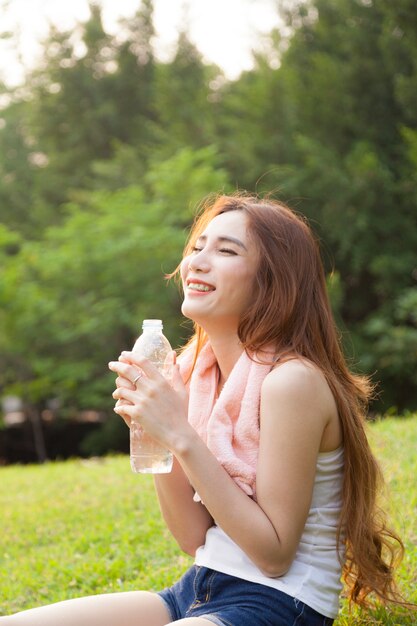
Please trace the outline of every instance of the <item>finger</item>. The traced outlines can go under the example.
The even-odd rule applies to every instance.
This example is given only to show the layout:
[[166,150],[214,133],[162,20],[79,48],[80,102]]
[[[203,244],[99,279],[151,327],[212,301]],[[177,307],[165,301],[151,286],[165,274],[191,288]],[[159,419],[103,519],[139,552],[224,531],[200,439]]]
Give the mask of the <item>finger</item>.
[[131,405],[117,405],[117,403],[113,410],[117,414],[121,416],[130,428],[132,416],[132,412],[135,408]]
[[136,386],[132,381],[124,377],[118,376],[115,381],[116,386],[119,387],[123,387],[134,390]]
[[132,404],[130,401],[122,399],[120,399],[116,401],[115,406],[123,405],[127,405]]
[[129,401],[129,404],[137,404],[138,399],[137,392],[138,391],[133,391],[124,387],[120,387],[115,390],[112,395],[114,399],[121,400],[125,400]]
[[182,374],[181,376],[180,368],[179,364],[175,363],[173,367],[172,374],[172,387],[177,391],[182,393],[187,391],[186,387],[183,381]]
[[128,401],[120,400],[118,400],[115,405],[114,409],[113,409],[116,414],[120,415],[125,422],[128,427],[130,428],[131,422],[131,418],[122,412],[122,407],[125,407],[131,405]]
[[167,355],[165,360],[165,364],[169,366],[174,366],[176,363],[176,358],[177,356],[175,350],[171,350]]
[[155,365],[148,359],[147,359],[142,356],[132,352],[123,351],[120,358],[120,362],[133,364],[143,371],[148,378],[157,378],[162,376]]
[[177,357],[176,353],[173,349],[171,352],[169,352],[165,360],[164,365],[163,373],[166,379],[170,381],[171,385],[173,384],[173,378],[174,370],[176,362],[176,357]]
[[109,369],[114,372],[118,374],[120,377],[124,378],[133,384],[133,382],[141,372],[138,368],[131,365],[127,363],[123,363],[119,361],[112,361],[108,363]]

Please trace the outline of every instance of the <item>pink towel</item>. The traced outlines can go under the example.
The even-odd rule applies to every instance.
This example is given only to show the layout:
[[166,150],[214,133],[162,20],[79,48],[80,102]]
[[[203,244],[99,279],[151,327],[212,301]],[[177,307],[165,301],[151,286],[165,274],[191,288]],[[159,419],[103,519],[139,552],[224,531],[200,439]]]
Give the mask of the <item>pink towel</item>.
[[[266,375],[271,371],[271,364],[262,364],[251,360],[244,350],[236,363],[217,399],[216,394],[218,375],[217,361],[210,344],[206,342],[199,355],[189,385],[189,421],[196,431],[229,474],[244,491],[250,496],[256,497],[256,471],[259,443],[259,424],[261,387]],[[178,358],[183,378],[187,377],[193,360],[194,348],[190,347]],[[268,353],[266,358],[273,359],[272,354]]]

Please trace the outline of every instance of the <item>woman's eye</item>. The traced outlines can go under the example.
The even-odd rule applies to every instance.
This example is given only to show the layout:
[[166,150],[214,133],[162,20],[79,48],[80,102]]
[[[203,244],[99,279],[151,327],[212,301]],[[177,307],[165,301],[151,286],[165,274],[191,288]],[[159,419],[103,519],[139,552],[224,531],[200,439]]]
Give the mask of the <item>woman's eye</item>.
[[[237,255],[236,251],[232,249],[226,248],[219,248],[218,251],[223,254],[233,255]],[[203,250],[203,247],[193,246],[191,249],[191,254],[195,254]]]

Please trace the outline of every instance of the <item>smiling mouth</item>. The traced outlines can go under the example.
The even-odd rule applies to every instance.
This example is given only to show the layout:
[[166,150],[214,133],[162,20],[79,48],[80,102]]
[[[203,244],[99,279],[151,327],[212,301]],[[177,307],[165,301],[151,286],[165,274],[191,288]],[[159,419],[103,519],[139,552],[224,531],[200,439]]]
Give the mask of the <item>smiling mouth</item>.
[[216,289],[215,288],[209,285],[197,282],[190,282],[186,285],[189,290],[201,292],[208,292],[213,291]]

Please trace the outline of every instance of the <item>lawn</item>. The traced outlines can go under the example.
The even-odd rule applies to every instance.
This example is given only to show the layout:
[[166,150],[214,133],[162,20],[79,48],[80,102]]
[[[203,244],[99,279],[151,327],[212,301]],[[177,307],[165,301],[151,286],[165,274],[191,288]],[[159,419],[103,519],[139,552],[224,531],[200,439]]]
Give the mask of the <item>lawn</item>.
[[[131,474],[127,456],[119,456],[100,459],[78,460],[34,466],[11,466],[0,469],[0,499],[1,521],[0,548],[0,615],[46,603],[87,594],[144,588],[159,589],[175,580],[192,560],[180,552],[164,527],[154,495],[151,477]],[[406,543],[407,553],[399,572],[401,588],[407,599],[417,603],[417,416],[404,419],[392,418],[374,424],[369,428],[372,445],[383,467],[389,491],[389,503],[393,523]],[[417,614],[411,617],[394,608],[349,616],[344,605],[336,626],[379,624],[392,626],[417,624]]]

